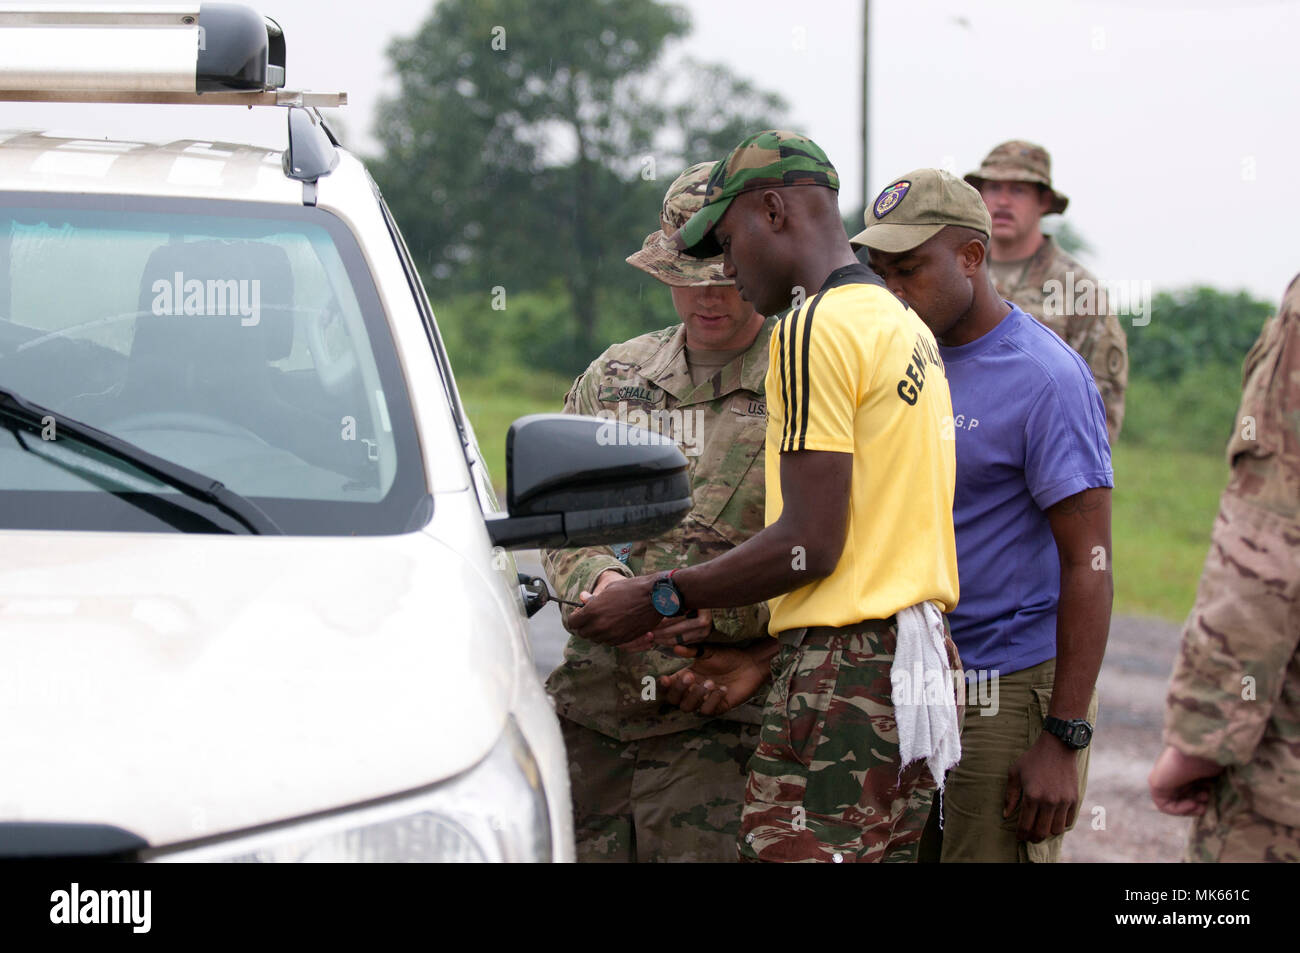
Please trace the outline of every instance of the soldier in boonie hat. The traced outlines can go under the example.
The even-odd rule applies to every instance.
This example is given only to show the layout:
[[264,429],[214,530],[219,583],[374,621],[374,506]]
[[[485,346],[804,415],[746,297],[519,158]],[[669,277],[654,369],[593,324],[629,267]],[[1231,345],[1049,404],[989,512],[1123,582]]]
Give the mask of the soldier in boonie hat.
[[725,275],[720,256],[709,259],[682,253],[673,241],[673,235],[705,206],[711,171],[717,166],[712,161],[691,165],[671,183],[664,197],[660,215],[660,229],[647,236],[640,250],[625,259],[628,263],[670,287],[674,305],[682,322],[681,330],[691,373],[708,378],[751,345],[763,319],[737,292],[734,281]]
[[1043,187],[1050,196],[1050,203],[1044,214],[1063,213],[1068,206],[1069,198],[1054,189],[1051,182],[1051,162],[1049,153],[1041,146],[1023,140],[1012,140],[996,146],[984,159],[979,169],[967,174],[964,178],[978,189],[982,189],[985,181],[1011,181],[1035,183]]
[[666,284],[679,287],[714,285],[731,286],[735,283],[723,275],[721,260],[703,260],[681,253],[673,244],[671,238],[704,204],[709,174],[715,163],[703,162],[691,166],[681,173],[668,189],[663,202],[660,218],[661,228],[646,237],[640,250],[625,259],[628,263]]
[[[765,320],[740,295],[718,261],[683,256],[668,240],[702,206],[712,161],[690,166],[669,186],[661,207],[660,226],[627,261],[668,286],[678,323],[609,346],[576,381],[566,397],[564,411],[616,420],[673,437],[690,459],[695,508],[680,525],[656,537],[612,545],[546,550],[542,561],[559,598],[577,604],[585,591],[597,597],[624,577],[674,570],[726,551],[764,528],[765,481],[761,460],[766,433],[765,381],[772,320]],[[698,614],[665,620],[654,632],[669,644],[695,644],[701,653],[691,676],[714,692],[708,703],[670,691],[645,693],[645,679],[669,678],[690,663],[668,652],[628,652],[575,635],[546,684],[558,712],[569,762],[578,861],[735,862],[736,836],[743,805],[747,763],[758,744],[761,710],[743,696],[722,694],[703,671],[750,644],[767,644],[767,606],[757,599],[754,605],[734,608],[698,607]],[[564,608],[562,618],[571,633],[572,608]]]
[[[1058,334],[1088,362],[1105,404],[1109,438],[1113,445],[1118,437],[1123,420],[1128,371],[1126,335],[1117,315],[1112,312],[1095,276],[1040,229],[1043,214],[1064,213],[1070,200],[1051,185],[1051,157],[1043,147],[1017,139],[997,145],[985,158],[979,168],[964,177],[979,191],[989,209],[993,229],[988,250],[989,267],[1000,296],[1013,302]],[[1081,290],[1061,296],[1051,293],[1055,287]]]

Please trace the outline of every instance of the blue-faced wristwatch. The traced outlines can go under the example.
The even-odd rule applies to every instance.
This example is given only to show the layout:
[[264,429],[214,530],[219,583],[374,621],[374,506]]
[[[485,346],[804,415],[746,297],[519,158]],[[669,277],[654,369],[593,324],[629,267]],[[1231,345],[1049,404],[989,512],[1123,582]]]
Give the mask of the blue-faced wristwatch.
[[650,597],[653,606],[663,617],[673,617],[681,615],[685,612],[685,601],[680,591],[672,580],[672,575],[679,570],[675,569],[660,576],[652,586]]
[[1057,737],[1070,748],[1074,750],[1080,750],[1087,747],[1091,740],[1093,732],[1093,726],[1084,719],[1077,719],[1065,720],[1049,716],[1044,719],[1044,730]]

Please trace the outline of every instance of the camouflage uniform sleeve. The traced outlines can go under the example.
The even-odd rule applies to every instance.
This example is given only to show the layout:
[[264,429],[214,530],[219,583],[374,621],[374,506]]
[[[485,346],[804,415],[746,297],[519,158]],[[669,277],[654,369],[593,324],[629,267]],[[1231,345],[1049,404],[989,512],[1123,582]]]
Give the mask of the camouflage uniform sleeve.
[[1003,294],[1055,332],[1088,363],[1105,408],[1109,441],[1114,446],[1122,426],[1129,369],[1127,339],[1119,314],[1112,314],[1105,288],[1091,272],[1049,238],[1041,247],[1017,283]]
[[1231,493],[1224,493],[1195,603],[1184,630],[1183,640],[1167,695],[1164,741],[1186,753],[1226,765],[1243,765],[1252,761],[1282,695],[1287,670],[1300,642],[1300,627],[1296,626],[1297,584],[1296,527],[1259,508]]
[[1233,474],[1223,494],[1195,604],[1187,622],[1166,705],[1164,741],[1184,752],[1226,765],[1242,765],[1263,758],[1280,778],[1300,769],[1300,758],[1286,753],[1300,738],[1293,688],[1286,689],[1289,668],[1293,670],[1300,637],[1300,427],[1300,281],[1293,282],[1280,315],[1269,322],[1247,359],[1242,403],[1228,452]]
[[1104,403],[1109,440],[1113,447],[1116,443],[1123,422],[1128,374],[1128,359],[1127,338],[1118,314],[1112,314],[1105,292],[1095,278],[1080,269],[1096,290],[1094,315],[1078,315],[1068,322],[1067,343],[1083,357],[1088,364]]
[[1128,358],[1127,339],[1118,315],[1103,311],[1096,320],[1094,328],[1096,339],[1089,354],[1088,361],[1105,407],[1109,442],[1114,446],[1121,430],[1125,411],[1125,396],[1128,378]]
[[[580,592],[589,589],[602,572],[612,568],[628,578],[633,576],[632,571],[616,557],[611,547],[605,546],[543,550],[541,554],[544,571],[559,598],[578,603]],[[598,362],[593,364],[574,383],[565,397],[563,412],[571,414],[594,415],[601,409],[596,398],[599,377]],[[566,624],[570,607],[561,607]]]

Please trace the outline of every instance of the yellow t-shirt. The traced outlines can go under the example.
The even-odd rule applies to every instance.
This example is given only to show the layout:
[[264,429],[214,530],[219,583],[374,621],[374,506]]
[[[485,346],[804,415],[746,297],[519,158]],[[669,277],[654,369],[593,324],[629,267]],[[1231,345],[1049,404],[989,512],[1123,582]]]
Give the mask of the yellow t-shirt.
[[805,626],[841,626],[867,619],[882,619],[924,600],[933,600],[947,613],[958,600],[958,575],[952,514],[955,480],[955,460],[950,393],[934,336],[917,315],[881,286],[864,266],[838,268],[820,292],[780,321],[769,342],[770,360],[766,381],[768,412],[766,447],[766,523],[771,526],[781,514],[780,453],[808,450],[854,454],[846,546],[832,575],[771,599],[770,633]]

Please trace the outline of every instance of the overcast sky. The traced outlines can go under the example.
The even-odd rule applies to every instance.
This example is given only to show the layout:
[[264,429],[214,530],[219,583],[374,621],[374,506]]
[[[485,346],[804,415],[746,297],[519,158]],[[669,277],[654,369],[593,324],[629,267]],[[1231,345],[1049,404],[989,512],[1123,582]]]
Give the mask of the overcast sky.
[[[1295,216],[1300,212],[1300,72],[1295,68],[1300,4],[1289,0],[1083,2],[1078,0],[871,0],[870,194],[916,167],[938,165],[965,174],[995,144],[1010,137],[1035,140],[1052,151],[1055,186],[1072,200],[1066,217],[1095,249],[1085,259],[1103,278],[1152,281],[1157,290],[1195,283],[1240,288],[1274,302],[1300,264]],[[696,26],[683,51],[698,59],[719,61],[786,97],[793,126],[820,142],[842,174],[842,208],[861,205],[861,0],[684,0]],[[249,0],[286,29],[290,87],[347,90],[351,101],[343,112],[348,143],[370,152],[374,104],[392,85],[384,50],[392,36],[412,33],[431,8],[430,0]],[[109,135],[227,138],[283,145],[283,116],[277,111],[210,108],[170,109],[164,122],[149,107],[76,107],[0,104],[0,129],[50,127]]]

